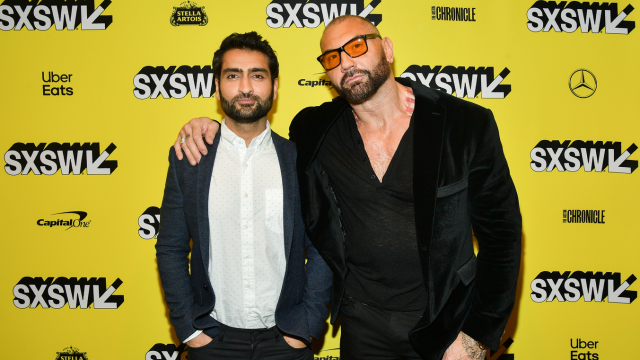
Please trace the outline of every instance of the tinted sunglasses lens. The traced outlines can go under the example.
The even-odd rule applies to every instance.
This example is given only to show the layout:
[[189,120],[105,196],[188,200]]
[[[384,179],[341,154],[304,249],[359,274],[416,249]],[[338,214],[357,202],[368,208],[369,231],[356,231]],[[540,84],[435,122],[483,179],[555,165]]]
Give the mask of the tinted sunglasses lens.
[[332,69],[336,67],[340,64],[340,56],[339,51],[333,51],[323,55],[321,59],[321,63],[326,70],[328,70]]
[[355,39],[348,43],[344,45],[344,50],[352,57],[357,57],[362,55],[367,52],[367,44],[364,38],[360,37]]

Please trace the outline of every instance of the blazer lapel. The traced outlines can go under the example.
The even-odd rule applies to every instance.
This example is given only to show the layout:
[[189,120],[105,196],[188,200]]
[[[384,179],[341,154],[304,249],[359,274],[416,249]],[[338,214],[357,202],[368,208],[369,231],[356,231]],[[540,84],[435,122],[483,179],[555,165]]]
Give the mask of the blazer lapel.
[[283,195],[283,227],[284,235],[285,257],[288,263],[293,237],[293,224],[295,216],[293,200],[296,195],[291,193],[291,191],[297,191],[297,187],[295,183],[296,179],[296,172],[294,159],[290,157],[292,155],[285,152],[284,139],[272,131],[272,137],[278,158],[280,167],[282,181]]
[[220,139],[220,131],[218,131],[211,146],[207,144],[208,151],[208,155],[202,157],[200,162],[197,166],[198,170],[197,179],[197,193],[196,191],[198,229],[200,246],[202,259],[204,266],[206,272],[209,268],[209,244],[210,232],[208,206],[209,202],[209,193],[213,167],[218,146]]
[[434,220],[439,173],[445,126],[446,108],[442,105],[437,104],[433,100],[438,98],[437,94],[429,89],[418,86],[415,83],[407,86],[412,86],[416,97],[416,103],[414,113],[414,154],[413,183],[417,238],[419,247],[427,255],[422,259],[428,259]]
[[346,107],[349,106],[348,102],[344,99],[340,97],[336,97],[330,102],[324,103],[312,112],[310,114],[313,118],[308,121],[307,127],[304,131],[303,138],[296,141],[298,163],[301,164],[300,169],[306,170],[314,158],[322,142],[327,131]]

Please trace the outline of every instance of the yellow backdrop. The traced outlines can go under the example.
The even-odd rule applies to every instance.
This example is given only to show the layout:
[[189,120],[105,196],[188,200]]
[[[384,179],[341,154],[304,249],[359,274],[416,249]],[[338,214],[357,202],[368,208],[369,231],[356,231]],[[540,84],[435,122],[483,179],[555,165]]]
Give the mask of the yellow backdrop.
[[[448,91],[493,110],[520,199],[523,218],[523,260],[516,308],[503,338],[503,347],[490,359],[632,359],[640,312],[636,301],[639,241],[633,222],[640,216],[636,145],[640,131],[635,85],[639,83],[640,30],[635,29],[637,0],[614,3],[503,1],[298,0],[200,1],[46,1],[4,0],[0,5],[0,97],[5,168],[0,180],[3,195],[0,288],[0,340],[9,355],[32,359],[172,359],[187,358],[171,329],[158,277],[154,248],[169,151],[181,124],[196,116],[222,117],[211,87],[210,62],[222,39],[233,32],[257,31],[272,43],[281,64],[280,93],[270,117],[274,131],[287,137],[290,120],[301,108],[319,104],[336,96],[316,59],[325,23],[340,12],[367,15],[394,44],[394,73]],[[317,359],[339,359],[339,328],[328,326],[323,340],[315,345]]]

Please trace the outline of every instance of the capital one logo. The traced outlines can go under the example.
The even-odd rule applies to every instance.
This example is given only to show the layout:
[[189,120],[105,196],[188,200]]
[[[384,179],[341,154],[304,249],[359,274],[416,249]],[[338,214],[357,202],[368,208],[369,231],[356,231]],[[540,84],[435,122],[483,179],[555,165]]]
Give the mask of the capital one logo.
[[86,143],[82,144],[58,143],[41,143],[37,146],[33,143],[15,143],[5,154],[4,159],[6,163],[4,169],[8,175],[27,175],[31,172],[35,175],[53,175],[60,170],[63,175],[79,175],[86,171],[86,175],[111,175],[118,165],[117,160],[106,160],[115,151],[116,147],[112,142],[107,148],[100,153],[100,143]]
[[299,28],[317,28],[322,22],[326,26],[336,17],[348,14],[363,17],[370,21],[377,26],[382,20],[382,15],[372,13],[377,6],[381,3],[381,0],[372,0],[365,7],[365,0],[274,0],[266,7],[267,21],[267,25],[271,28],[288,28],[292,27]]
[[181,344],[177,346],[173,344],[168,344],[156,343],[145,355],[145,360],[183,360],[187,359],[187,344]]
[[561,274],[559,271],[549,272],[543,270],[531,283],[531,299],[536,303],[557,301],[560,302],[577,302],[581,297],[586,302],[605,302],[612,303],[631,304],[637,297],[637,291],[627,290],[635,281],[636,277],[632,274],[625,281],[621,283],[621,273],[586,272],[580,271],[566,271]]
[[533,171],[538,172],[550,172],[556,169],[560,172],[575,172],[582,168],[587,172],[604,172],[607,168],[609,173],[616,173],[631,174],[638,168],[638,161],[628,159],[638,147],[633,143],[623,153],[621,150],[621,142],[599,141],[598,142],[577,140],[573,141],[567,140],[563,142],[556,140],[551,141],[547,140],[542,140],[532,149],[530,154],[531,158],[530,166]]
[[432,67],[428,65],[423,66],[415,65],[410,65],[403,73],[401,77],[408,78],[414,81],[419,82],[428,87],[432,88],[452,94],[459,98],[475,98],[477,97],[491,99],[504,99],[511,91],[511,85],[501,83],[511,71],[505,67],[498,75],[494,77],[494,67],[481,67],[477,68],[473,67],[437,66]]
[[629,4],[620,12],[618,12],[618,3],[613,3],[583,2],[573,1],[569,2],[565,1],[560,2],[552,1],[537,1],[533,5],[527,12],[527,26],[530,31],[535,32],[548,32],[552,29],[556,32],[563,32],[572,33],[578,30],[583,33],[593,32],[591,33],[620,34],[627,35],[631,33],[635,27],[635,21],[625,20],[630,13],[634,10],[633,6]]
[[124,295],[114,295],[115,291],[124,283],[118,278],[107,288],[105,277],[97,278],[93,277],[89,279],[85,277],[79,279],[74,277],[70,278],[62,277],[55,278],[49,277],[45,280],[41,277],[24,277],[13,287],[13,302],[16,307],[21,309],[42,307],[44,309],[52,308],[59,309],[68,304],[69,309],[89,309],[92,304],[94,309],[118,309],[124,301]]
[[5,0],[0,7],[0,30],[4,31],[25,29],[31,31],[36,30],[45,31],[53,27],[57,30],[75,30],[79,28],[83,30],[104,30],[110,26],[112,19],[112,15],[102,15],[106,8],[111,4],[111,0],[105,0],[96,8],[93,0],[58,0],[54,1],[40,0]]
[[186,97],[190,93],[192,98],[197,98],[201,97],[208,98],[212,97],[215,91],[213,71],[210,65],[203,68],[199,66],[188,66],[184,65],[179,67],[175,66],[171,66],[165,69],[163,66],[145,66],[135,76],[133,82],[135,87],[133,92],[135,97],[141,100],[148,99],[156,99],[159,95],[164,99],[174,98],[179,99]]

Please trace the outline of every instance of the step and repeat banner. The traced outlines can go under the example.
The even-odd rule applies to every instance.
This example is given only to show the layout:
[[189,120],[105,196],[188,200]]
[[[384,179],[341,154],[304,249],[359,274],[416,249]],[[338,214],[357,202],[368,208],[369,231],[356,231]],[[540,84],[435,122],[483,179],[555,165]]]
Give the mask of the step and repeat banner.
[[[357,0],[142,1],[108,0],[5,0],[0,3],[1,148],[3,152],[0,271],[1,342],[7,356],[34,359],[188,359],[186,346],[178,342],[169,322],[158,275],[155,248],[169,150],[181,125],[194,117],[207,116],[221,120],[211,69],[212,55],[224,38],[233,32],[259,31],[275,48],[281,65],[279,97],[270,115],[273,129],[286,138],[290,121],[300,109],[330,100],[336,94],[318,62],[320,36],[327,23],[340,14],[356,14],[367,18],[394,42],[394,73],[489,108],[495,113],[509,166],[520,197],[523,220],[523,258],[516,305],[498,351],[487,355],[491,360],[530,359],[597,360],[634,358],[640,303],[637,299],[640,243],[635,221],[640,215],[639,177],[640,111],[638,104],[640,30],[635,28],[640,16],[640,0],[618,2]],[[339,360],[340,328],[328,324],[323,338],[314,344],[316,359]]]

